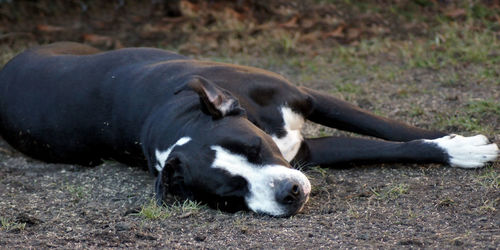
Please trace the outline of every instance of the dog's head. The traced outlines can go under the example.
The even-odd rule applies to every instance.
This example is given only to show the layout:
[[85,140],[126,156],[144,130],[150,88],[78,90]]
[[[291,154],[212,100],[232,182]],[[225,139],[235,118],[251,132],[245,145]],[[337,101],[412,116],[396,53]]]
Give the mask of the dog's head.
[[[162,203],[168,193],[195,200],[199,200],[226,211],[235,211],[247,208],[255,212],[275,216],[287,216],[292,215],[300,211],[307,200],[311,189],[310,182],[304,174],[297,170],[291,168],[270,136],[254,125],[246,118],[237,100],[228,92],[218,87],[204,78],[196,78],[188,82],[187,87],[197,92],[207,115],[198,122],[209,123],[205,126],[200,126],[178,139],[176,143],[164,149],[156,149],[154,166],[159,172],[156,182],[156,192],[158,201]],[[186,86],[181,88],[178,92],[184,90]]]

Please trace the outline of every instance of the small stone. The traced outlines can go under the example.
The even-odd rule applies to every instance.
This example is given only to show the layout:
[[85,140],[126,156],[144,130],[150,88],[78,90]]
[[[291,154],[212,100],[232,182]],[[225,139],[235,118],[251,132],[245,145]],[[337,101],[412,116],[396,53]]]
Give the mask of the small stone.
[[115,226],[116,231],[127,231],[131,229],[131,225],[129,223],[121,222],[119,224],[118,222]]
[[199,236],[195,236],[194,239],[199,242],[205,241],[206,237],[205,235],[197,235]]

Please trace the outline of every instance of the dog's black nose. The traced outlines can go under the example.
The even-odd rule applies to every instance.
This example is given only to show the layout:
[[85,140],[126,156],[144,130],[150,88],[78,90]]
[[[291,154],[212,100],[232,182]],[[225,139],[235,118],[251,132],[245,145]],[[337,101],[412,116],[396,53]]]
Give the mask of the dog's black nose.
[[301,204],[304,198],[304,195],[302,189],[299,184],[293,181],[285,181],[281,183],[276,191],[276,199],[279,203],[290,206]]

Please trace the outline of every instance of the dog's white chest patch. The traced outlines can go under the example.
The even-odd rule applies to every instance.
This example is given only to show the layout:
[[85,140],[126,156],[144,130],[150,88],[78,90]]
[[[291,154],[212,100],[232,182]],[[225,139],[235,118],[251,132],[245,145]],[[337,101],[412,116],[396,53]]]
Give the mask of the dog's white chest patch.
[[285,159],[289,161],[293,160],[299,149],[303,138],[301,132],[304,122],[304,117],[297,113],[293,111],[288,107],[282,106],[280,111],[281,111],[284,123],[284,130],[286,131],[286,135],[280,138],[279,139],[276,135],[272,135],[272,138],[277,145]]

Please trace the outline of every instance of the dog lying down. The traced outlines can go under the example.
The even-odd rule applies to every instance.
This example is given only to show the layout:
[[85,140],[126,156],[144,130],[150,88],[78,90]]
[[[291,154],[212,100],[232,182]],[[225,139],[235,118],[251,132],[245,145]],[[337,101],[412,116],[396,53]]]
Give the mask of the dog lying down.
[[[372,163],[406,162],[421,163],[440,163],[463,168],[478,168],[496,159],[499,153],[498,147],[482,135],[466,137],[421,129],[375,115],[318,91],[293,85],[282,76],[262,69],[221,63],[194,60],[168,51],[150,48],[129,48],[106,52],[82,44],[63,42],[32,48],[20,54],[7,63],[0,73],[0,135],[14,147],[29,156],[49,162],[96,165],[103,159],[111,158],[128,165],[147,166],[156,177],[155,192],[160,204],[169,193],[185,198],[198,200],[227,211],[249,209],[255,212],[275,216],[288,216],[298,213],[307,201],[311,190],[311,184],[305,175],[291,166],[295,162],[328,167],[349,162]],[[379,138],[384,140],[339,137],[303,138],[301,129],[306,119],[330,127]]]

